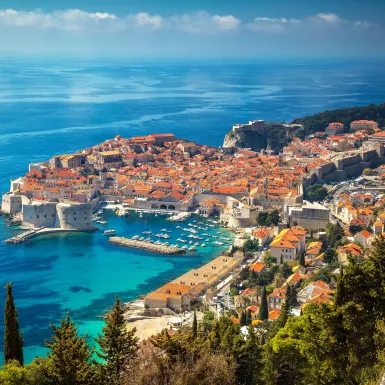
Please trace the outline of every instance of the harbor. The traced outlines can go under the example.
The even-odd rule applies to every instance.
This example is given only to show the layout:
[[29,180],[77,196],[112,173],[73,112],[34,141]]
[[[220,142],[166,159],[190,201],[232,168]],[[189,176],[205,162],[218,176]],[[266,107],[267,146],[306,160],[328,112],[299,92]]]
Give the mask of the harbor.
[[144,250],[148,252],[154,253],[171,255],[184,254],[186,253],[186,250],[173,246],[162,245],[158,245],[143,241],[121,237],[109,237],[109,243],[120,246],[131,248]]

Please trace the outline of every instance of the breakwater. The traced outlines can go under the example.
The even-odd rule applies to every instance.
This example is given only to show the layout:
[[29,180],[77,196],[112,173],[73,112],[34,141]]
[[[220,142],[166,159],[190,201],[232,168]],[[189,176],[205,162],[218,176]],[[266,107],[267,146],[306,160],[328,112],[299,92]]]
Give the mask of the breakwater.
[[152,253],[167,254],[185,254],[186,252],[185,250],[177,247],[161,245],[157,245],[147,242],[120,237],[109,237],[109,243],[125,247],[139,249],[147,251]]

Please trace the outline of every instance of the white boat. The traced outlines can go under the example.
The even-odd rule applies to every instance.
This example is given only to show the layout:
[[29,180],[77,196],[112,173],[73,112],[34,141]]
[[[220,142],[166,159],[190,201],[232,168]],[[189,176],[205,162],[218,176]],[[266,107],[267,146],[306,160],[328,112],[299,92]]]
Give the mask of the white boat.
[[185,250],[189,248],[185,245],[183,246],[182,247],[183,250]]
[[201,244],[202,247],[206,247],[206,244],[204,243]]
[[107,221],[103,220],[98,220],[100,221],[95,221],[98,223],[103,225],[107,224]]
[[191,241],[187,242],[191,245],[193,244],[193,241]]
[[105,230],[103,234],[106,235],[114,235],[116,234],[116,230],[112,230],[113,229],[109,230]]
[[200,246],[200,244],[201,243],[197,242],[193,245],[196,246]]
[[137,240],[139,237],[139,235],[135,235],[131,238],[134,240]]
[[150,231],[143,231],[142,234],[145,235],[150,235],[153,233]]
[[208,237],[208,239],[206,239],[206,242],[210,242],[211,241]]
[[189,251],[196,251],[196,248],[193,246],[192,245],[189,249]]

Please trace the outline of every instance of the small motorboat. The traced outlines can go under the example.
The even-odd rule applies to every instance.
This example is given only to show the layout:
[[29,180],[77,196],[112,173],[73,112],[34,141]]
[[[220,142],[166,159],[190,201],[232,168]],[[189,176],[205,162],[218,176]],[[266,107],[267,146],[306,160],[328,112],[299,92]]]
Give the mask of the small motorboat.
[[114,235],[116,234],[116,230],[110,229],[112,230],[105,230],[103,234],[106,235]]

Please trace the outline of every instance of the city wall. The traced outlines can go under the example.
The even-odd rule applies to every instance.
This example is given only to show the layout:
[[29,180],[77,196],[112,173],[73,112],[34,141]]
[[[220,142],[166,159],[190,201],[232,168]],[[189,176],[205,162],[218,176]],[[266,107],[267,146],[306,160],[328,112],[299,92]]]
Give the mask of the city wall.
[[304,186],[305,188],[319,181],[336,181],[338,182],[361,175],[365,168],[375,168],[381,165],[385,164],[385,150],[383,146],[380,146],[376,149],[362,152],[356,155],[347,157],[333,161],[312,170],[310,176],[304,179]]

